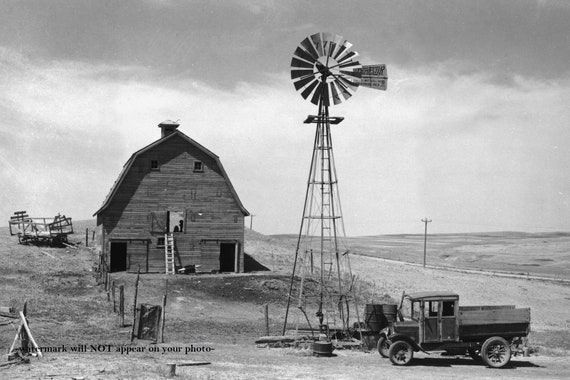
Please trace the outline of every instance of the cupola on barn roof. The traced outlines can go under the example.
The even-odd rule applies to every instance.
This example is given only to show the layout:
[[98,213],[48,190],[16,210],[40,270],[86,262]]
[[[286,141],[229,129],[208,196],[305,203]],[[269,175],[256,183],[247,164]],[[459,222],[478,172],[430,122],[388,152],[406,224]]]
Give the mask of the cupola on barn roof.
[[161,137],[165,137],[173,132],[178,128],[180,124],[177,122],[170,120],[165,120],[158,125],[159,128],[161,128]]

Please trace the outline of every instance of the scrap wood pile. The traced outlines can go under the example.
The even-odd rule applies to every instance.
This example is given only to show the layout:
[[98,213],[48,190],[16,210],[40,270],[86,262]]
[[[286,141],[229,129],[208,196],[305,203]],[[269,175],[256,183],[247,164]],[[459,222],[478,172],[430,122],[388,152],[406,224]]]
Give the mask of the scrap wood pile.
[[[293,335],[273,336],[263,336],[258,338],[254,342],[258,348],[263,348],[267,347],[272,348],[282,348],[286,347],[303,348],[311,348],[313,344],[320,341],[323,337],[307,335]],[[335,349],[354,349],[362,347],[362,343],[359,339],[352,338],[341,340],[333,339],[331,342]]]
[[273,348],[286,347],[303,347],[308,344],[312,343],[315,339],[308,335],[304,335],[300,336],[263,336],[255,340],[255,345],[256,344],[258,348],[267,347]]
[[31,217],[24,211],[16,211],[9,221],[10,234],[13,236],[17,235],[20,244],[39,244],[60,245],[66,243],[68,235],[73,234],[73,230],[72,219],[59,214],[54,217]]

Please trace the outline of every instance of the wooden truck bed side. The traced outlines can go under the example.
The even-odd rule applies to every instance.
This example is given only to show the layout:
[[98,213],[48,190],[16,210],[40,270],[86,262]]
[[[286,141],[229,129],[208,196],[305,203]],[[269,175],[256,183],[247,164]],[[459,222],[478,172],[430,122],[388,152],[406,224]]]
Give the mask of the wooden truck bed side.
[[516,308],[513,306],[510,305],[506,306],[475,306],[459,307],[459,317],[458,319],[460,340],[467,341],[479,339],[494,336],[500,336],[504,338],[515,337],[523,337],[529,334],[530,328],[530,308]]

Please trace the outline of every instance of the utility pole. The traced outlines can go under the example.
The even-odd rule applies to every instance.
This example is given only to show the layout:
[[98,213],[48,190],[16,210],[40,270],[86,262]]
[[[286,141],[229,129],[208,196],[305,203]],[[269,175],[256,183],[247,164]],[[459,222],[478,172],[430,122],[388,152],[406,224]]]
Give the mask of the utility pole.
[[255,216],[254,214],[250,214],[250,230],[252,230],[252,225],[253,217]]
[[420,220],[425,223],[424,243],[424,251],[423,266],[425,269],[426,263],[426,254],[427,236],[427,224],[433,220],[429,219],[427,217],[423,219]]

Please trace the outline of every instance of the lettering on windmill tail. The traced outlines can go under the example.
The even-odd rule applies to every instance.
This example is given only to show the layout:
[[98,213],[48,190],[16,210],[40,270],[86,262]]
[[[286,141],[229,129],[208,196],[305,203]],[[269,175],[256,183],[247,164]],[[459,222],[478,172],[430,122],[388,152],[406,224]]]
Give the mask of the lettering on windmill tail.
[[387,77],[387,73],[386,66],[385,64],[380,64],[378,65],[364,65],[363,64],[361,68],[355,68],[354,71],[363,75],[370,75],[374,76]]

